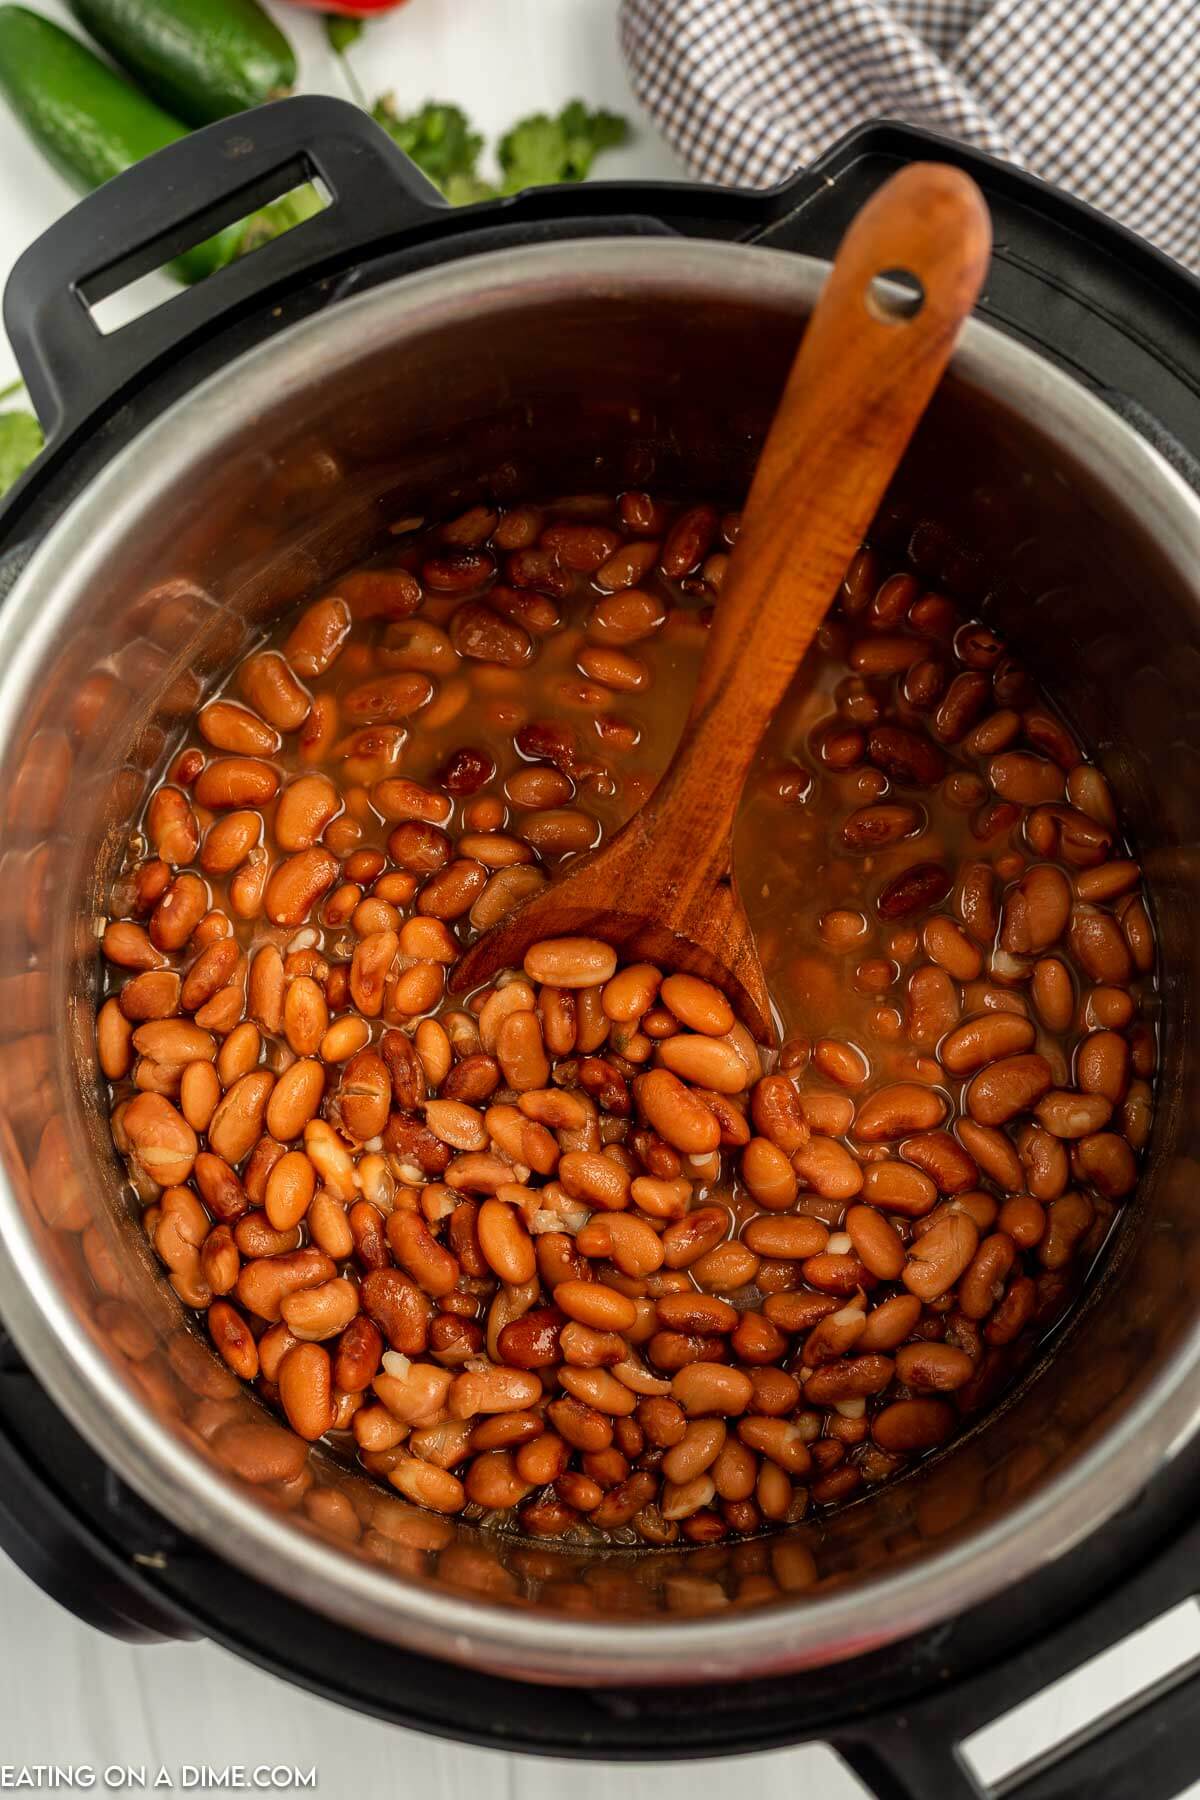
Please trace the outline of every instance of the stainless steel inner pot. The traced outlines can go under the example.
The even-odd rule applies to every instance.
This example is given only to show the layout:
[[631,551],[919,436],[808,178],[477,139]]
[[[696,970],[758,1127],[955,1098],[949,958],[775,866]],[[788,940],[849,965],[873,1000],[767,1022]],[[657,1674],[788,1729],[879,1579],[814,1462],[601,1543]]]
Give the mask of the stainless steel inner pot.
[[[364,1548],[350,1548],[216,1462],[192,1424],[196,1401],[170,1361],[183,1316],[144,1242],[107,1136],[92,1043],[97,914],[129,821],[187,717],[259,630],[378,540],[396,517],[475,498],[631,483],[738,498],[824,264],[768,251],[676,240],[609,239],[493,254],[383,285],[289,329],[228,367],[152,422],[67,510],[0,611],[0,776],[4,797],[0,899],[0,1313],[49,1394],[115,1470],[182,1529],[267,1583],[370,1635],[508,1675],[556,1682],[711,1681],[835,1661],[904,1636],[1030,1577],[1125,1504],[1194,1431],[1200,1411],[1199,1218],[1194,1198],[1197,842],[1200,819],[1200,503],[1162,459],[1097,399],[1014,341],[973,323],[899,480],[921,518],[946,521],[981,552],[980,608],[1044,680],[1109,776],[1145,861],[1162,949],[1164,1072],[1150,1165],[1091,1300],[1011,1400],[950,1451],[818,1527],[796,1527],[783,1597],[752,1607],[722,1606],[723,1551],[601,1552],[582,1546],[528,1546],[419,1514],[383,1494]],[[318,1480],[366,1491],[358,1476],[317,1455]]]

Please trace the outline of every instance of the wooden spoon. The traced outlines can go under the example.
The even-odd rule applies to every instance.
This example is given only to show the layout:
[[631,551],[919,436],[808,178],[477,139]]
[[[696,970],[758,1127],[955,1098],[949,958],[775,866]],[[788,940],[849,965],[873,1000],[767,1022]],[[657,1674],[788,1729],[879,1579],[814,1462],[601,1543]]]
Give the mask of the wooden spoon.
[[[450,977],[452,991],[473,989],[507,966],[520,966],[528,947],[543,939],[575,935],[601,939],[632,958],[694,973],[719,986],[760,1042],[774,1039],[770,1002],[752,932],[731,877],[733,825],[745,779],[765,729],[834,597],[952,352],[985,276],[992,238],[983,195],[966,175],[950,166],[916,163],[890,178],[851,223],[807,329],[761,455],[718,601],[689,716],[671,763],[648,801],[610,840],[482,936],[462,957]],[[924,298],[909,317],[910,288],[872,286],[880,275],[906,271],[917,278]]]

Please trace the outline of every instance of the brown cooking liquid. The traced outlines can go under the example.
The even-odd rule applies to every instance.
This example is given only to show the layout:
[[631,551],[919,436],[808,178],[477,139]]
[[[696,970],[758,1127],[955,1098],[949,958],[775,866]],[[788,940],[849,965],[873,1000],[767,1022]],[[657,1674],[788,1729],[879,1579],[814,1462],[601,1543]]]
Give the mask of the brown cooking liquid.
[[[910,1464],[932,1440],[873,1442],[869,1421],[898,1400],[932,1394],[965,1428],[1007,1387],[1071,1305],[1131,1185],[1128,1143],[1139,1153],[1148,1130],[1153,955],[1137,869],[1121,874],[1127,856],[1100,775],[1087,770],[1065,727],[993,636],[918,578],[905,551],[863,551],[771,726],[748,783],[736,831],[735,875],[755,932],[780,1023],[782,1048],[772,1060],[816,1112],[831,1105],[841,1143],[861,1166],[904,1159],[919,1130],[861,1141],[841,1118],[893,1083],[926,1085],[945,1099],[944,1133],[964,1114],[967,1081],[940,1066],[938,1045],[958,1022],[1010,1010],[1033,1024],[1021,1054],[1045,1057],[1053,1089],[1078,1096],[1080,1042],[1112,1024],[1110,1117],[1096,1093],[1056,1136],[1043,1130],[1018,1190],[1036,1189],[1040,1241],[1006,1241],[995,1293],[964,1318],[957,1285],[925,1306],[907,1342],[955,1345],[972,1359],[972,1376],[949,1391],[892,1376],[862,1409],[797,1402],[788,1412],[816,1444],[811,1472],[767,1512],[716,1497],[682,1520],[683,1540],[702,1541],[847,1501]],[[457,769],[449,838],[482,828],[536,844],[547,873],[621,824],[653,788],[681,732],[737,519],[649,500],[583,496],[505,515],[511,538],[541,532],[541,549],[494,549],[481,508],[441,529],[411,524],[369,568],[412,572],[424,594],[409,620],[397,598],[364,604],[359,581],[353,626],[328,672],[303,681],[312,696],[334,696],[340,709],[329,752],[317,761],[302,749],[311,721],[267,758],[283,778],[320,771],[336,783],[347,808],[324,836],[339,857],[386,847],[397,822],[372,808],[372,784],[396,775],[441,794],[447,769]],[[348,917],[327,923],[327,892],[300,926],[238,916],[225,875],[206,874],[212,907],[230,910],[243,949],[278,945],[292,975],[321,957],[345,968],[358,940]],[[594,555],[666,537],[667,554],[689,529],[698,548],[686,573],[671,579],[654,563],[633,588],[654,628],[637,635],[606,626]],[[364,683],[412,664],[404,652],[419,621],[441,627],[466,655],[439,638],[431,702],[394,723],[359,725],[352,715]],[[1060,868],[1073,911],[1051,943],[1013,954],[1000,943],[1017,883],[1032,866]],[[982,1245],[1002,1233],[1015,1186],[982,1168],[969,1180],[937,1181],[940,1207],[968,1188]],[[112,917],[145,919],[164,883],[142,825],[113,899]],[[527,1501],[516,1522],[531,1531],[585,1528],[578,1450],[562,1486]],[[696,1185],[691,1206],[729,1205],[732,1236],[762,1212],[740,1178],[736,1149]],[[863,1305],[863,1292],[816,1287],[776,1260],[762,1281],[719,1293],[742,1314],[761,1308],[767,1291],[835,1293],[838,1307]],[[1031,973],[1050,958],[1068,971],[1075,994],[1066,1028],[1048,1029]],[[865,808],[912,808],[905,835],[872,848],[847,842],[842,828]],[[981,880],[994,882],[994,937],[957,932],[944,959],[929,920],[963,922]],[[506,781],[527,766],[564,773],[553,809],[524,809],[507,798]],[[837,1239],[850,1200],[802,1177],[794,1211],[818,1218]],[[185,788],[224,751],[194,731],[165,778]],[[990,1131],[1012,1145],[1036,1120],[1037,1095]],[[810,1373],[802,1330],[771,1361],[803,1382]],[[888,745],[894,731],[927,747],[919,780]],[[624,1469],[657,1469],[665,1446],[644,1434]],[[283,1038],[266,1036],[260,1062],[279,1074],[293,1058]],[[921,1217],[885,1211],[910,1252]],[[498,567],[501,611],[466,618],[460,609],[486,604]],[[868,1310],[905,1287],[867,1278]],[[653,1507],[643,1533],[652,1542],[676,1541]],[[469,1282],[482,1323],[495,1280]],[[386,1007],[371,1033],[418,1022]],[[475,935],[465,908],[446,925],[464,943]],[[354,1010],[335,977],[331,1019]],[[167,955],[180,972],[196,961],[194,943]],[[1104,915],[1098,949],[1085,942],[1092,911]],[[108,993],[118,995],[132,970],[110,967]],[[1019,1325],[1013,1337],[992,1323],[1006,1306]],[[135,1161],[135,1184],[144,1203],[156,1195]],[[618,649],[617,674],[587,653]],[[137,1091],[128,1077],[113,1082],[114,1102]],[[249,704],[235,672],[224,697]],[[367,1466],[386,1476],[387,1457],[366,1455]],[[267,846],[276,800],[262,805]],[[219,815],[194,807],[201,832]],[[445,1013],[463,1003],[437,998],[429,1010]],[[287,645],[297,612],[271,642]],[[355,1438],[341,1430],[332,1440],[354,1453]],[[247,1332],[261,1338],[265,1322],[247,1316]]]

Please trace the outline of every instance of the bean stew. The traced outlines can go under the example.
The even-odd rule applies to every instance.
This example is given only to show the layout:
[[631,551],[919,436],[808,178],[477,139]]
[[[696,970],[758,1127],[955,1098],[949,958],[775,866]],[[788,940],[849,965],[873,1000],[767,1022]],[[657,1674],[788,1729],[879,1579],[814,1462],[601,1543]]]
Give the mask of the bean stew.
[[328,1445],[420,1506],[541,1537],[601,1537],[662,1547],[747,1535],[852,1501],[962,1433],[1008,1390],[1076,1300],[1137,1177],[1153,1102],[1155,943],[1142,883],[1102,775],[1002,641],[931,582],[927,527],[888,516],[855,560],[756,762],[738,820],[735,867],[779,1017],[779,1048],[760,1050],[714,986],[619,958],[599,940],[551,939],[465,1002],[447,995],[447,974],[464,945],[623,822],[651,790],[679,737],[738,516],[628,491],[395,523],[391,547],[295,612],[202,709],[133,832],[102,934],[103,990],[95,1029],[114,1133],[152,1247],[231,1372],[281,1412],[296,1438]]

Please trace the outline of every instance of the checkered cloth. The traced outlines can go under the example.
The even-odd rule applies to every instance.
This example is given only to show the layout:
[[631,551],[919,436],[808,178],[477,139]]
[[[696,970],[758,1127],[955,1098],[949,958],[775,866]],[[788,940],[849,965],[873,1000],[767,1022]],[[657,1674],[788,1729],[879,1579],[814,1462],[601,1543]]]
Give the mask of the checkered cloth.
[[621,0],[621,42],[638,96],[695,174],[721,182],[757,186],[775,184],[811,160],[854,125],[871,117],[889,117],[945,134],[1025,167],[1115,217],[1185,263],[1200,268],[1200,0]]

